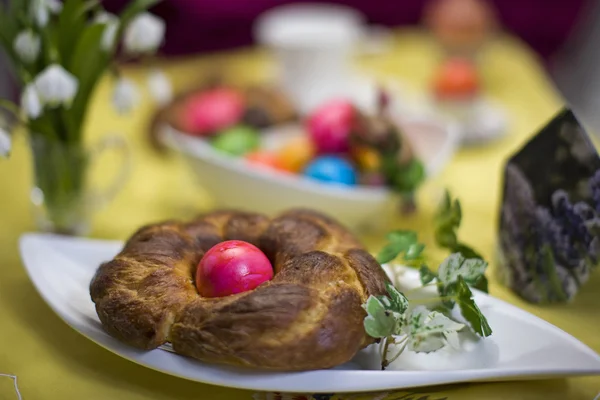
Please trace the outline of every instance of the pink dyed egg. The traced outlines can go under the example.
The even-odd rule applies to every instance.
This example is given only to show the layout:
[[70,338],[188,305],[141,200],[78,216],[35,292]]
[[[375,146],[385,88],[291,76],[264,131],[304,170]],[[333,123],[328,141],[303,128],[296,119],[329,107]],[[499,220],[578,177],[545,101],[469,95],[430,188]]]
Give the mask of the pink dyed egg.
[[196,286],[200,294],[204,297],[222,297],[251,290],[263,283],[272,279],[273,275],[273,269],[271,263],[262,251],[255,246],[247,242],[236,240],[230,240],[217,244],[207,251],[199,263],[196,273]]
[[238,123],[244,112],[245,104],[243,96],[235,90],[223,88],[212,89],[192,96],[187,100],[180,117],[185,130],[197,135],[208,136],[230,127]]
[[338,153],[347,152],[349,145],[349,138],[352,125],[355,114],[355,108],[351,103],[345,100],[332,100],[321,106],[308,118],[307,125],[307,129],[311,138],[317,149],[321,153]]

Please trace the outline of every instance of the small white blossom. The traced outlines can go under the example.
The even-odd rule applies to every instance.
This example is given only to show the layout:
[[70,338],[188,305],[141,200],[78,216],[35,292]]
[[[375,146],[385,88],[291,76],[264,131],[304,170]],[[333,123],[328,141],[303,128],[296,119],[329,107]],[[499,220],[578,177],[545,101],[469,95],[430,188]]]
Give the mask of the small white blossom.
[[61,12],[63,6],[60,0],[34,0],[31,4],[31,11],[36,22],[38,26],[44,27],[48,24],[50,14],[57,14]]
[[68,107],[71,103],[76,94],[78,87],[78,81],[76,77],[67,71],[61,66],[57,64],[51,64],[36,77],[34,82],[36,90],[42,103],[49,106],[57,106],[62,104]]
[[104,51],[109,51],[113,46],[115,42],[117,32],[119,25],[119,21],[118,17],[113,14],[106,12],[102,12],[95,16],[95,22],[101,24],[105,24],[105,29],[102,37],[101,46]]
[[117,82],[114,88],[112,99],[113,105],[119,114],[124,114],[129,112],[136,104],[139,100],[139,96],[136,87],[133,82],[126,78],[120,78]]
[[155,69],[150,72],[147,80],[150,93],[160,106],[167,104],[172,98],[172,87],[170,82],[166,75],[162,71]]
[[441,313],[434,311],[430,311],[423,306],[418,306],[413,309],[404,329],[409,338],[408,341],[408,349],[412,351],[421,352],[430,352],[435,351],[441,348],[447,343],[451,346],[457,348],[459,343],[457,332],[465,326],[450,319]]
[[34,119],[40,116],[42,112],[42,105],[39,96],[35,87],[33,84],[28,84],[24,89],[21,98],[21,108],[30,119]]
[[14,50],[21,60],[26,63],[31,63],[35,61],[39,55],[41,43],[40,39],[33,31],[29,30],[24,30],[17,35],[13,43]]
[[9,155],[10,154],[11,146],[11,138],[10,134],[6,130],[1,127],[0,128],[0,156],[5,157]]
[[124,46],[126,51],[132,54],[148,53],[153,52],[160,46],[163,40],[165,31],[165,22],[161,19],[147,12],[143,12],[136,16],[130,23],[125,30],[124,37]]

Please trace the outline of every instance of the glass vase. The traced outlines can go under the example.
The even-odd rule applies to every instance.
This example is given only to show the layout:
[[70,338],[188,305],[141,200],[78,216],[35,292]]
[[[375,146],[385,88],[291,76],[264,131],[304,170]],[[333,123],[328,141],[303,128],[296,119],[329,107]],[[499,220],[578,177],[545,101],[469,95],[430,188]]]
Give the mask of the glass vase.
[[[129,151],[126,142],[119,136],[107,136],[90,149],[79,142],[68,142],[48,138],[42,135],[30,134],[30,143],[33,165],[33,186],[30,196],[36,223],[39,231],[59,234],[80,236],[88,234],[91,228],[91,220],[94,213],[114,198],[126,182],[130,169]],[[122,165],[112,183],[102,190],[91,188],[89,176],[90,168],[97,163],[99,156],[109,150],[120,151],[123,160]]]

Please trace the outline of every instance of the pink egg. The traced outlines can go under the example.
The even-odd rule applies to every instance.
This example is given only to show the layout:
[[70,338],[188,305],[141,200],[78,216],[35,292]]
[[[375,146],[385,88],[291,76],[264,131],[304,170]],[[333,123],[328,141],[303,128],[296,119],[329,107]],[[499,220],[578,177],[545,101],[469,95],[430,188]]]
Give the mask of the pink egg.
[[245,106],[243,96],[235,90],[231,89],[220,88],[218,89],[212,89],[192,96],[187,100],[181,116],[181,120],[187,131],[195,134],[204,135],[212,135],[218,132],[234,125],[239,122],[243,114]]
[[355,115],[355,108],[351,103],[345,100],[338,99],[330,101],[317,109],[309,118],[307,122],[307,128],[312,140],[320,153],[340,153],[348,151],[349,143],[349,138],[353,120]]
[[199,263],[196,273],[196,286],[200,294],[204,297],[222,297],[251,290],[263,283],[272,279],[273,275],[273,269],[271,263],[262,251],[255,246],[247,242],[236,240],[229,240],[216,245],[207,251]]

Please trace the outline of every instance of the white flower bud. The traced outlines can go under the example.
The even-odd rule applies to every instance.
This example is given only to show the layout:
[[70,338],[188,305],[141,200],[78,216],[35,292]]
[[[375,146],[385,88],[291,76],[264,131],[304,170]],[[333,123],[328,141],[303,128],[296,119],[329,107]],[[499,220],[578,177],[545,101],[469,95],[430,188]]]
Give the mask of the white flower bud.
[[101,46],[104,51],[109,51],[114,45],[119,24],[119,19],[113,14],[106,12],[100,12],[95,18],[95,23],[105,24],[105,29],[102,37]]
[[31,12],[38,26],[42,27],[46,26],[49,20],[49,13],[56,14],[60,13],[62,9],[62,5],[61,1],[57,0],[34,0],[31,4]]
[[133,82],[126,78],[120,78],[117,82],[114,88],[112,99],[113,105],[116,110],[120,114],[124,114],[130,112],[139,100],[139,96],[136,88]]
[[14,50],[21,60],[26,63],[31,63],[35,61],[39,55],[41,43],[40,39],[32,30],[26,30],[19,33],[14,40],[13,45]]
[[33,84],[28,84],[24,89],[21,98],[21,108],[30,119],[36,119],[41,115],[42,111],[42,105],[39,96],[35,87]]
[[0,127],[0,156],[5,157],[9,155],[11,150],[11,137],[9,133],[4,129]]
[[162,71],[155,69],[150,72],[147,81],[150,93],[159,105],[164,105],[171,101],[172,97],[172,87],[170,82],[166,75]]
[[59,14],[62,10],[63,5],[61,1],[59,0],[45,0],[45,3],[50,12],[54,14]]
[[165,24],[163,20],[149,13],[145,12],[136,16],[130,23],[125,30],[124,39],[124,46],[126,51],[132,54],[148,53],[153,52],[160,46],[163,40],[165,31]]
[[42,103],[52,107],[62,105],[69,107],[76,94],[78,87],[78,81],[76,77],[67,71],[61,66],[57,64],[51,64],[36,77],[34,82],[37,93]]

